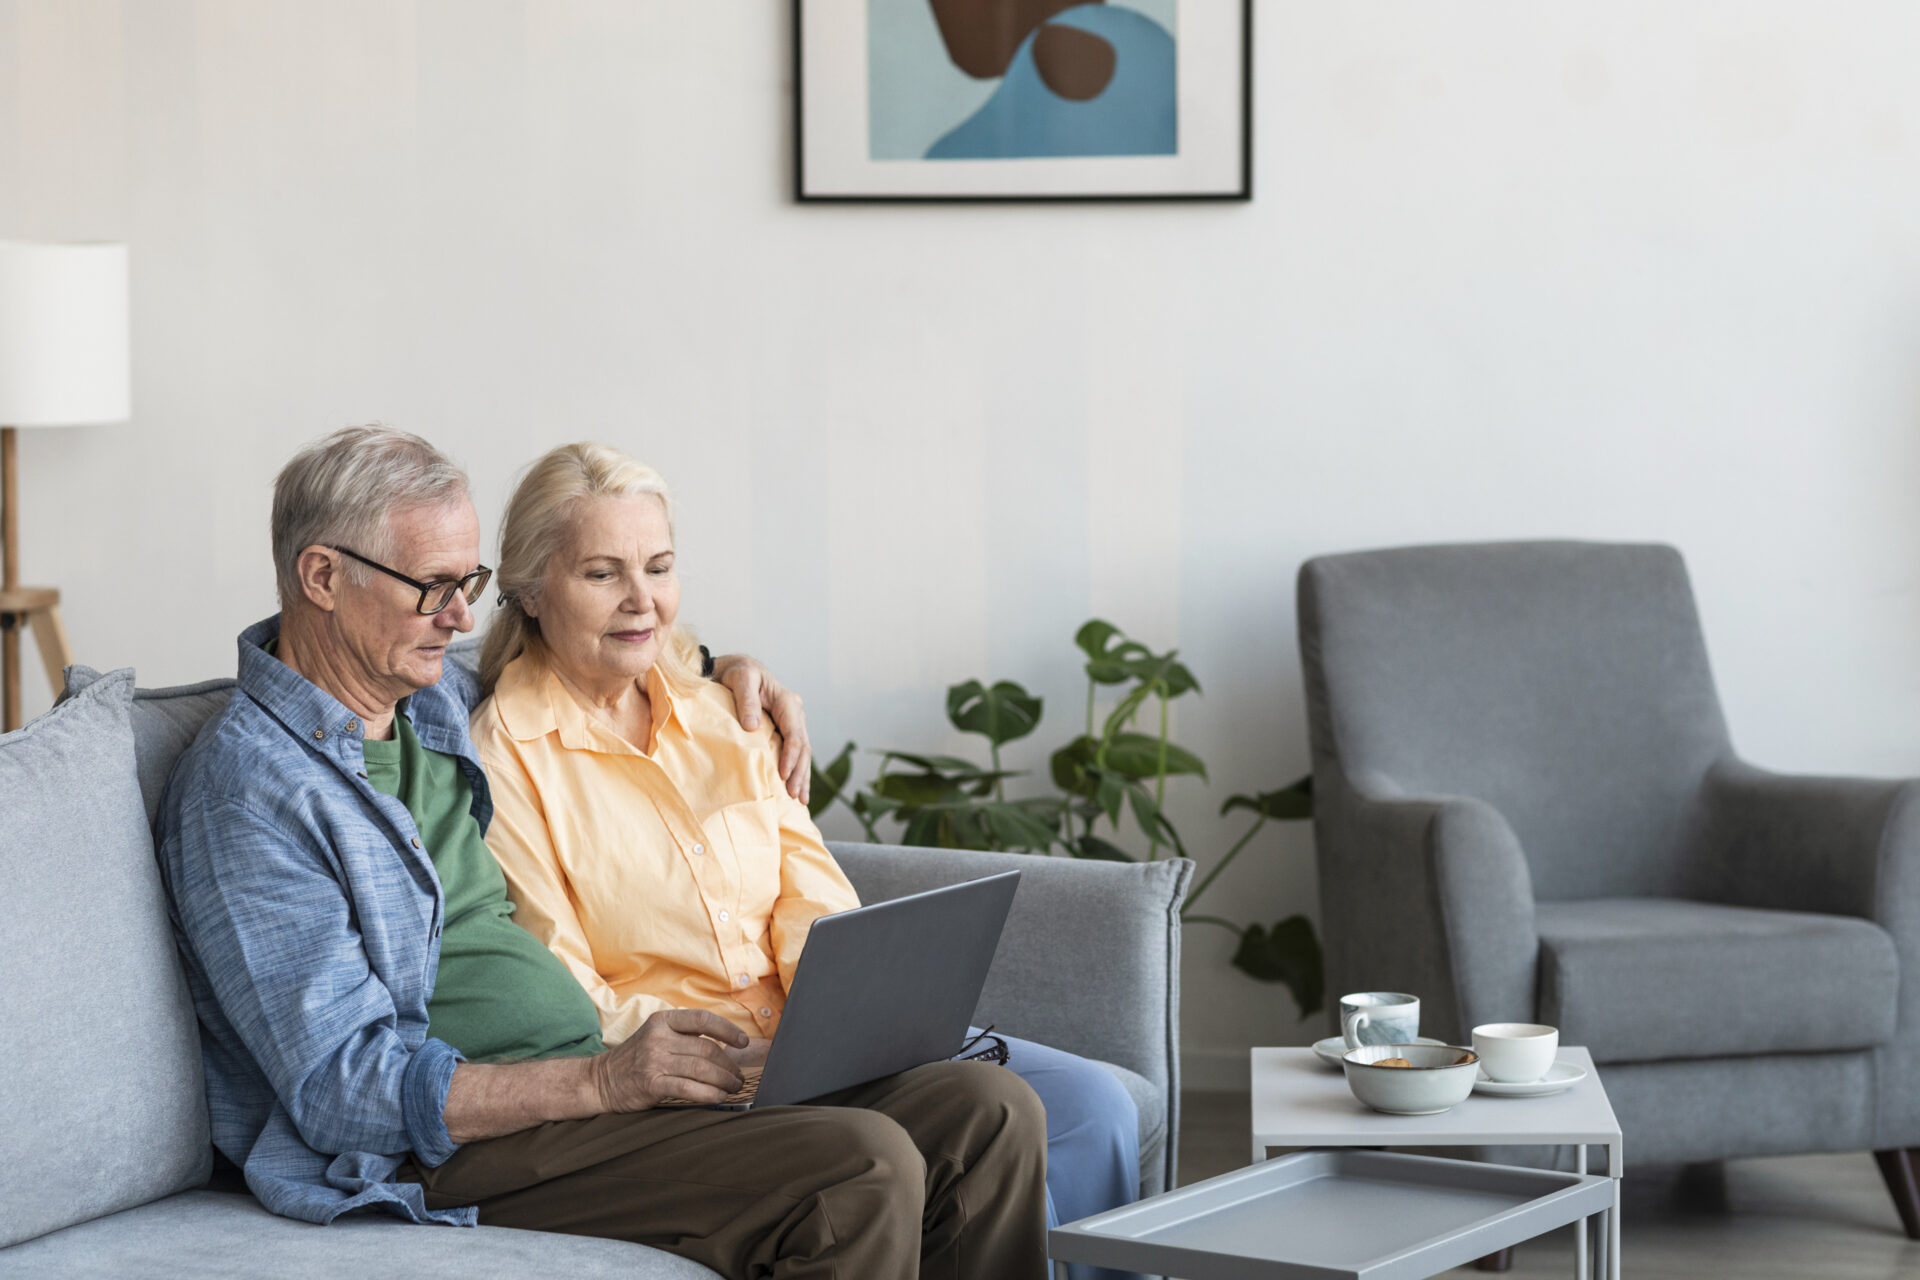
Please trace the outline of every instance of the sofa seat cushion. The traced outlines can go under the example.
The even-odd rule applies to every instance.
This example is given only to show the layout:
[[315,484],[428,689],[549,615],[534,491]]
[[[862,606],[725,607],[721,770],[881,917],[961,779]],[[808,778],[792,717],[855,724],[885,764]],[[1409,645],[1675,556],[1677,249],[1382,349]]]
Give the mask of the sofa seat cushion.
[[335,1280],[342,1276],[526,1280],[530,1277],[564,1275],[570,1280],[621,1277],[625,1280],[713,1280],[714,1271],[652,1248],[627,1242],[494,1227],[464,1228],[414,1225],[386,1215],[349,1215],[325,1227],[271,1215],[250,1195],[197,1189],[56,1232],[0,1251],[0,1277],[58,1276],[71,1280],[126,1280],[192,1278],[246,1280],[269,1275],[284,1280]]
[[1536,903],[1536,923],[1541,942],[1539,1014],[1541,1021],[1560,1027],[1562,1044],[1585,1045],[1599,1063],[1861,1049],[1887,1043],[1894,1034],[1898,961],[1891,936],[1869,921],[1851,917],[1733,907],[1670,899],[1600,899]]

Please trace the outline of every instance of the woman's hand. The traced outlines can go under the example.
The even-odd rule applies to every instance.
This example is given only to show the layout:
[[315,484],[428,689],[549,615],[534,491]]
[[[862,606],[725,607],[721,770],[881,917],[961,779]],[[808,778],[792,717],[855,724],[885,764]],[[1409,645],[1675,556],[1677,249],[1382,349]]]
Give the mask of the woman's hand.
[[804,803],[810,798],[811,750],[800,696],[784,686],[756,660],[743,655],[725,655],[714,658],[714,678],[733,692],[739,722],[749,730],[758,729],[762,712],[769,714],[783,742],[777,768],[790,796]]

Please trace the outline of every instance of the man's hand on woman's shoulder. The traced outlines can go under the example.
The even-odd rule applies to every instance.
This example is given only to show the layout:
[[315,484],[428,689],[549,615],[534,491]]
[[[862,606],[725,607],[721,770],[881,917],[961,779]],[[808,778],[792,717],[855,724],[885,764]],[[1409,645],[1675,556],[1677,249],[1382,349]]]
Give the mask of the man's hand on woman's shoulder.
[[714,678],[733,693],[739,722],[749,730],[758,729],[762,713],[770,715],[783,743],[777,767],[790,795],[804,803],[810,798],[811,754],[801,696],[785,687],[758,661],[743,655],[725,655],[714,658]]

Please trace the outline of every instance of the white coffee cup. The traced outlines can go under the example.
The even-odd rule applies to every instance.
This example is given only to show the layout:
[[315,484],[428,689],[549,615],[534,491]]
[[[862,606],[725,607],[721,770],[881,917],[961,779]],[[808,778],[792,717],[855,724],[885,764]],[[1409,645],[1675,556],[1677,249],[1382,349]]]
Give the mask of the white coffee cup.
[[1417,1041],[1420,1015],[1420,1000],[1411,994],[1395,992],[1358,992],[1341,997],[1339,1003],[1342,1035],[1348,1050],[1367,1045],[1413,1043]]
[[1541,1024],[1489,1023],[1474,1027],[1471,1034],[1473,1051],[1479,1056],[1481,1068],[1490,1081],[1513,1083],[1533,1082],[1542,1079],[1553,1065],[1559,1044],[1558,1028]]

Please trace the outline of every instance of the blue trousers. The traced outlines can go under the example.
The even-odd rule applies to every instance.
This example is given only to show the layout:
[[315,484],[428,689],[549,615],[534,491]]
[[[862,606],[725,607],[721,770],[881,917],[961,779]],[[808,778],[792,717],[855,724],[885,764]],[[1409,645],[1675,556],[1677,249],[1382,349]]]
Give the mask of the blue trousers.
[[[1138,1109],[1114,1075],[1088,1059],[1026,1040],[1006,1036],[1009,1050],[1008,1066],[1026,1081],[1044,1104],[1047,1116],[1048,1146],[1046,1213],[1049,1228],[1132,1203],[1139,1197]],[[1133,1274],[1070,1263],[1071,1280],[1136,1280]]]

